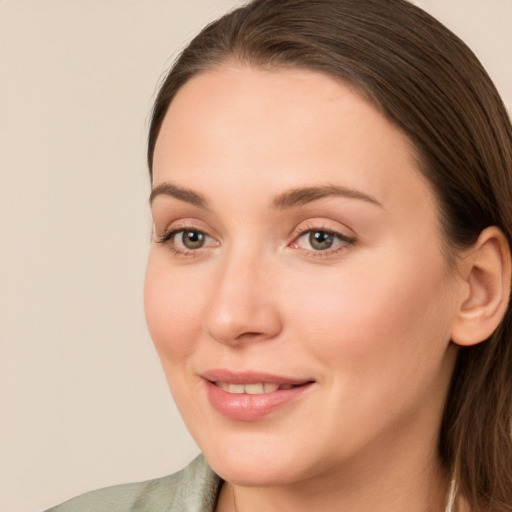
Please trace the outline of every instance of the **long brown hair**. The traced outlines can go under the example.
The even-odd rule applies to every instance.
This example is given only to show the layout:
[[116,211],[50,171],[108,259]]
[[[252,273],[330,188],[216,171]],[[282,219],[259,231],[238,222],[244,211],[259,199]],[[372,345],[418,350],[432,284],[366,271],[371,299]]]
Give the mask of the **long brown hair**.
[[[503,231],[512,247],[512,128],[505,108],[492,82],[476,57],[461,40],[428,14],[404,0],[256,0],[207,26],[182,53],[163,82],[155,103],[149,132],[148,161],[151,173],[154,148],[161,124],[171,101],[182,85],[195,75],[227,61],[269,68],[299,67],[323,72],[354,85],[375,107],[408,135],[417,150],[421,169],[435,191],[438,201],[447,256],[455,262],[457,250],[471,246],[485,227],[495,225]],[[474,512],[512,512],[512,314],[510,305],[501,325],[489,339],[475,346],[460,349],[445,409],[439,437],[439,456],[446,469],[456,475],[460,491]]]

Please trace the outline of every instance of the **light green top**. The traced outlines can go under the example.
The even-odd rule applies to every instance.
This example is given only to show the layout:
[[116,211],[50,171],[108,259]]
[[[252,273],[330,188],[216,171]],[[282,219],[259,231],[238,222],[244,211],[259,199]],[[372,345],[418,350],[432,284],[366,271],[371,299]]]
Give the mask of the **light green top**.
[[204,457],[200,455],[182,471],[165,477],[138,483],[119,485],[90,492],[72,499],[45,512],[214,512],[218,494],[222,485],[222,481],[208,465]]

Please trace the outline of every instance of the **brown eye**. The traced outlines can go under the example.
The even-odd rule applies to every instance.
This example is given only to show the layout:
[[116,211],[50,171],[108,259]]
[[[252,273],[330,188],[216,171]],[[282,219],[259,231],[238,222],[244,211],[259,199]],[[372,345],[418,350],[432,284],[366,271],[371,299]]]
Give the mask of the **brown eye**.
[[330,248],[333,246],[335,239],[335,235],[331,233],[324,231],[318,230],[316,231],[310,231],[309,236],[309,243],[312,248],[319,251],[325,250]]
[[188,230],[183,230],[180,237],[182,245],[186,248],[192,250],[201,248],[205,243],[206,239],[206,235],[200,231]]

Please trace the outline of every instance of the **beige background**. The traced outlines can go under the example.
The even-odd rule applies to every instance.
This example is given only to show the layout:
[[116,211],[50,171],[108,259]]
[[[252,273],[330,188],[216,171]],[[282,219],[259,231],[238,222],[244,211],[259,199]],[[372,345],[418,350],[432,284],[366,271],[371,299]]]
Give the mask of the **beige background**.
[[[197,451],[175,411],[143,321],[142,286],[150,223],[146,205],[149,188],[145,164],[145,142],[148,114],[156,83],[173,55],[205,22],[239,2],[231,0],[0,0],[0,482],[0,510],[8,512],[36,512],[91,488],[150,478],[174,471],[185,464]],[[425,0],[416,2],[440,18],[468,42],[491,72],[510,110],[512,103],[512,0]]]

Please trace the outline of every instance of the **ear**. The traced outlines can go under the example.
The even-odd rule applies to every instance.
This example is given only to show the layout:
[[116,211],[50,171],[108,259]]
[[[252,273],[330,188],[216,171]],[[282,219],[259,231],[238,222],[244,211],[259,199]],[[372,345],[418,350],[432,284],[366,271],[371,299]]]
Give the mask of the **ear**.
[[460,266],[464,282],[465,291],[460,303],[452,329],[452,342],[462,346],[471,346],[486,340],[495,331],[505,314],[509,303],[511,284],[511,253],[506,239],[502,231],[494,226],[483,230],[474,246],[463,255]]

